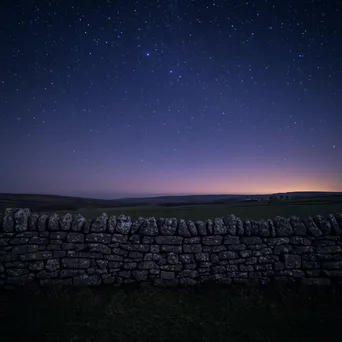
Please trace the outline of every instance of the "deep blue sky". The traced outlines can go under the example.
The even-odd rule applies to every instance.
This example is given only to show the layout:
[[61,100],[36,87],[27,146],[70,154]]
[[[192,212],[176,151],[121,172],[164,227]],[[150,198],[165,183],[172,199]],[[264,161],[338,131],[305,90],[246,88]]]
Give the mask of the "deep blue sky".
[[342,191],[342,5],[340,1],[260,1],[192,1],[188,0],[122,1],[54,1],[2,0],[0,6],[0,155],[0,192],[43,193],[103,197],[170,194],[213,193],[262,193],[309,190]]

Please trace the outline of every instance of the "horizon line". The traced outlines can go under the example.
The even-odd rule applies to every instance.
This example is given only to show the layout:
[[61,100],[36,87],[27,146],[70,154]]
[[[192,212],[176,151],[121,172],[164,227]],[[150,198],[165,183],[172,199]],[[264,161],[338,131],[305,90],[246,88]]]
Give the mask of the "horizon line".
[[305,190],[301,191],[293,191],[265,193],[196,193],[162,194],[144,194],[130,195],[130,194],[119,196],[114,194],[112,198],[103,198],[108,196],[104,194],[100,197],[97,196],[91,197],[83,195],[68,195],[58,194],[46,193],[12,192],[0,192],[0,196],[3,195],[15,195],[44,196],[69,197],[72,198],[93,199],[106,200],[113,200],[143,198],[173,197],[177,197],[182,196],[184,197],[189,196],[250,196],[262,196],[276,194],[302,193],[342,193],[342,192],[338,191],[326,191]]

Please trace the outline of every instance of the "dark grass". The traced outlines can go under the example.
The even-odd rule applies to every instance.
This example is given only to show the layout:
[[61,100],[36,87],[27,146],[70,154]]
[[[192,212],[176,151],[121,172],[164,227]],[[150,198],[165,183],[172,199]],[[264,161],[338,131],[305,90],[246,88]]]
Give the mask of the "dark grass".
[[[288,217],[292,215],[302,217],[306,217],[310,215],[327,215],[331,213],[342,213],[342,200],[339,202],[336,201],[318,202],[309,203],[311,202],[283,203],[269,204],[266,202],[258,202],[234,204],[217,204],[177,206],[173,207],[150,206],[138,207],[100,208],[80,208],[72,213],[79,213],[88,218],[94,217],[98,216],[104,212],[110,215],[117,215],[124,214],[129,216],[134,220],[140,216],[145,217],[175,217],[178,219],[195,220],[204,220],[217,217],[224,217],[233,214],[243,219],[251,219],[256,220],[273,218],[276,216]],[[62,214],[72,211],[56,211]],[[55,211],[48,211],[49,215]]]
[[290,199],[276,202],[270,204],[265,199],[258,202],[242,202],[234,201],[223,204],[206,204],[165,206],[159,205],[121,206],[119,201],[113,201],[90,199],[86,199],[58,196],[36,195],[0,195],[0,212],[9,207],[21,208],[28,207],[33,211],[51,214],[55,212],[60,214],[64,214],[69,212],[74,214],[79,213],[87,218],[96,217],[105,212],[109,215],[118,215],[122,214],[130,216],[134,220],[140,216],[145,217],[176,217],[177,219],[202,220],[234,214],[242,219],[251,219],[256,220],[273,218],[276,216],[288,217],[294,215],[301,217],[305,217],[318,214],[325,215],[342,212],[342,195],[316,196]]
[[260,289],[228,286],[208,285],[203,287],[184,289],[156,289],[104,287],[80,289],[74,288],[47,289],[36,291],[0,291],[0,340],[4,342],[11,341],[157,341],[161,342],[178,341],[240,341],[244,342],[255,341],[338,341],[342,322],[342,300],[341,289],[325,289],[301,287],[296,286],[289,288],[269,286]]

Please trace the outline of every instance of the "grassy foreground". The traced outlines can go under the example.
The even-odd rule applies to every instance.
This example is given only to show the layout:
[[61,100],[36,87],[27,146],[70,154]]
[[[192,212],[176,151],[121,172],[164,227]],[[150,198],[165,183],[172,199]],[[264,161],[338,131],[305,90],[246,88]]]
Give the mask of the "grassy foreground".
[[259,289],[210,285],[200,288],[178,289],[155,289],[102,287],[90,289],[47,289],[34,292],[1,290],[0,295],[0,329],[2,342],[13,341],[162,341],[245,341],[333,341],[339,336],[342,319],[342,295],[338,289],[328,290],[313,288],[281,288],[267,287]]

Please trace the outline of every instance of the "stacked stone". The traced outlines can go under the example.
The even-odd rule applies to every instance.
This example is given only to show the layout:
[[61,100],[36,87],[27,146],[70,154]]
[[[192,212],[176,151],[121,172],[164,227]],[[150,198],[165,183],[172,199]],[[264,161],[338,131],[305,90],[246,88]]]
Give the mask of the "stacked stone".
[[325,285],[342,282],[342,245],[341,241],[342,215],[315,216],[302,219],[295,217],[285,218],[277,217],[272,220],[241,220],[234,215],[205,221],[188,221],[171,218],[140,218],[133,222],[128,216],[109,216],[104,213],[96,218],[88,220],[80,215],[66,215],[31,213],[29,209],[7,209],[0,217],[0,285],[22,285],[33,282],[42,285],[86,285],[138,283],[157,286],[192,285],[208,282],[265,284],[271,281],[300,282],[307,284]]

